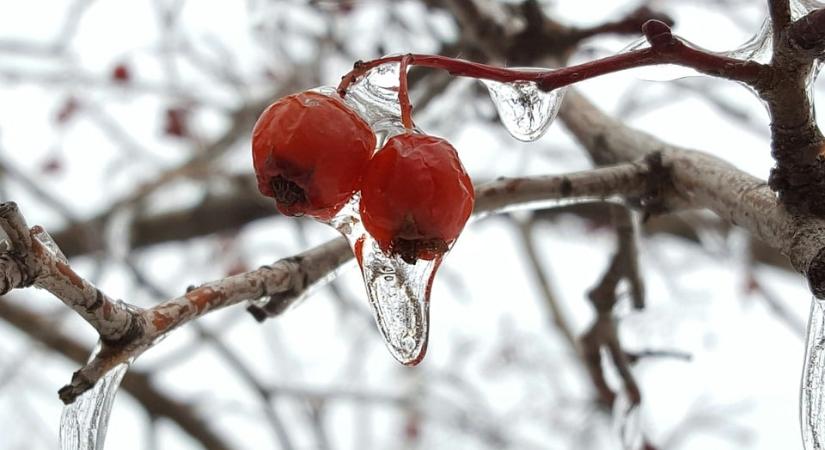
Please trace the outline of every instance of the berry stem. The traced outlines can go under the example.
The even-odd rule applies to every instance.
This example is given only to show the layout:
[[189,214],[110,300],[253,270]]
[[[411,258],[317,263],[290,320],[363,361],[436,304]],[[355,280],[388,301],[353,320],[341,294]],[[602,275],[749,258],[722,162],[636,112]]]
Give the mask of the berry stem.
[[398,95],[400,107],[402,125],[408,130],[412,130],[413,126],[411,115],[412,111],[412,105],[409,98],[408,85],[408,65],[413,56],[408,54],[401,57],[400,61],[399,80],[399,91]]
[[692,47],[671,34],[669,26],[661,21],[649,20],[643,28],[650,47],[615,55],[573,66],[543,71],[508,69],[439,55],[411,54],[389,56],[367,61],[358,61],[352,70],[343,77],[337,92],[343,97],[350,85],[375,67],[389,63],[401,63],[405,66],[420,66],[444,70],[453,75],[504,82],[535,81],[541,89],[547,91],[606,74],[637,67],[662,64],[674,64],[692,68],[706,74],[750,84],[756,83],[767,66],[756,62],[731,58]]

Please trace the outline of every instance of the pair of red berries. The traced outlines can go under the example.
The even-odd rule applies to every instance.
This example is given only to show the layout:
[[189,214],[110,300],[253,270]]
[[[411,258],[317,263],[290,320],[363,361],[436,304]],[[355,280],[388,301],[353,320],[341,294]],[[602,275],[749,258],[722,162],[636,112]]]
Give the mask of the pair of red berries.
[[364,226],[385,253],[399,256],[410,264],[420,259],[430,260],[446,252],[459,235],[472,211],[474,200],[473,186],[454,149],[447,141],[436,137],[409,132],[394,136],[375,154],[376,138],[369,125],[337,96],[308,91],[282,98],[268,107],[262,114],[254,127],[252,141],[254,165],[260,192],[275,199],[277,207],[283,214],[292,216],[307,215],[328,222],[347,202],[355,192],[361,191],[360,214]]

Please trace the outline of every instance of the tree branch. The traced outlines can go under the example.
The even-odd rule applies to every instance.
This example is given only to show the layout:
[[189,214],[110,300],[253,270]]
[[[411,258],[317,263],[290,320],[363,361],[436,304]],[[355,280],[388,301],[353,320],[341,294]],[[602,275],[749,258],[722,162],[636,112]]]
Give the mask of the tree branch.
[[[154,386],[150,375],[136,370],[129,370],[122,381],[122,388],[139,402],[150,415],[168,418],[201,444],[206,450],[223,450],[231,448],[220,436],[212,431],[207,421],[200,417],[191,406],[169,397]],[[0,301],[0,318],[38,342],[78,364],[84,364],[91,350],[64,333],[52,323],[42,318],[40,314],[28,310],[9,301]]]

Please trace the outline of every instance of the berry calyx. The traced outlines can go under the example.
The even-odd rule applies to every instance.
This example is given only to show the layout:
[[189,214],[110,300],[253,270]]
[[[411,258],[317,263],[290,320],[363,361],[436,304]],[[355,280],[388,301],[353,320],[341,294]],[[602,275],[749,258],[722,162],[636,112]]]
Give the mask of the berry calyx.
[[254,127],[252,139],[253,160],[259,189],[262,194],[274,198],[278,209],[281,213],[291,216],[307,215],[323,221],[331,219],[344,205],[359,188],[363,172],[375,148],[376,138],[368,124],[353,111],[337,96],[308,91],[284,97],[272,104],[262,113]]
[[455,149],[445,139],[421,134],[406,133],[389,138],[381,150],[375,154],[367,167],[361,190],[360,212],[364,226],[385,253],[400,256],[406,263],[414,264],[418,259],[431,260],[447,252],[459,235],[472,212],[474,201],[474,189],[470,178],[462,165]]

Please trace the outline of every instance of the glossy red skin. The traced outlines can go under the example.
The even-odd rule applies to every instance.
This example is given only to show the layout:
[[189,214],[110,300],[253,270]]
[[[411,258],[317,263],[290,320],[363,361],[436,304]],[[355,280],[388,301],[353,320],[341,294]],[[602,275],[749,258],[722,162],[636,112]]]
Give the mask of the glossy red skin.
[[455,149],[444,139],[420,134],[406,133],[389,139],[382,149],[370,161],[362,185],[360,211],[364,226],[385,252],[392,253],[399,239],[422,242],[436,240],[443,244],[442,249],[418,248],[415,258],[431,260],[440,255],[454,243],[472,213],[474,202],[474,189],[470,178],[462,165]]
[[[330,220],[359,188],[362,175],[376,145],[375,136],[368,124],[346,105],[339,97],[308,91],[284,97],[271,105],[263,112],[255,125],[252,138],[253,160],[260,192],[264,195],[276,198],[276,205],[281,213],[291,216],[307,215],[323,221]],[[306,199],[290,205],[278,200],[272,186],[273,177],[282,176],[302,189]]]

